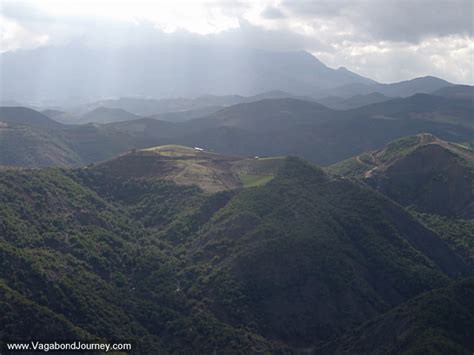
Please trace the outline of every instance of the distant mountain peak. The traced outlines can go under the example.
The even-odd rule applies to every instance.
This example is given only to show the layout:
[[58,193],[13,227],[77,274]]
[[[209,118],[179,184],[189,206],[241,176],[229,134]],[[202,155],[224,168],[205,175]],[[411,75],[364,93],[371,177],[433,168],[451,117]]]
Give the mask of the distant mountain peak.
[[114,108],[104,107],[100,106],[84,114],[80,117],[79,122],[84,122],[107,123],[125,121],[130,121],[142,118],[121,108]]
[[[347,70],[336,70],[327,66],[311,53],[306,51],[289,51],[283,52],[242,48],[217,48],[205,46],[196,46],[192,52],[187,48],[175,47],[165,43],[161,48],[123,48],[114,50],[103,48],[92,51],[80,46],[61,46],[0,54],[3,70],[2,83],[3,97],[14,97],[16,93],[21,92],[26,101],[54,100],[59,102],[71,97],[128,97],[132,96],[151,97],[195,97],[205,94],[235,95],[250,96],[266,91],[279,90],[296,94],[311,96],[319,90],[354,83],[374,84],[373,80]],[[45,72],[49,73],[49,80],[45,81],[40,75]],[[117,75],[115,69],[123,67],[128,69]],[[115,65],[111,66],[107,58],[115,57]],[[37,70],[38,62],[43,63],[42,70]]]

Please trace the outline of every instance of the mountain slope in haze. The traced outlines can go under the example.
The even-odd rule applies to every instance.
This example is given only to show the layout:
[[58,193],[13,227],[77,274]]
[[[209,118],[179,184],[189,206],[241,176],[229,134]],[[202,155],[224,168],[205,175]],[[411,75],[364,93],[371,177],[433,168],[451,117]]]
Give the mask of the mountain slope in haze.
[[0,308],[9,310],[2,318],[2,335],[8,338],[28,337],[29,325],[17,316],[25,313],[22,304],[28,304],[33,319],[45,316],[56,320],[41,335],[57,331],[59,338],[78,337],[90,339],[131,339],[141,352],[185,353],[232,352],[271,352],[313,348],[336,338],[370,318],[381,314],[423,292],[450,285],[451,279],[470,272],[466,265],[436,234],[419,223],[398,205],[359,183],[332,177],[297,158],[286,158],[271,181],[260,186],[208,194],[193,186],[181,186],[149,176],[137,178],[122,176],[112,169],[45,169],[0,171],[0,229],[0,287],[16,297],[0,298]]
[[7,166],[32,167],[60,166],[58,167],[77,166],[83,165],[83,161],[79,154],[71,147],[64,135],[59,132],[24,126],[19,127],[5,128],[0,128],[0,165]]
[[474,96],[474,86],[464,85],[454,85],[456,86],[451,86],[443,88],[440,89],[433,92],[432,94],[435,95],[447,97],[463,98],[472,100]]
[[40,113],[37,111],[24,107],[0,107],[0,124],[2,128],[8,127],[27,126],[43,128],[58,128],[62,126],[61,124]]
[[221,110],[207,117],[186,123],[188,127],[198,126],[199,127],[234,127],[251,131],[273,131],[299,125],[312,124],[322,121],[326,121],[336,116],[333,110],[327,108],[319,103],[290,98],[282,99],[265,99],[260,101],[235,105],[229,107]]
[[394,97],[400,96],[405,97],[414,95],[420,93],[430,93],[443,87],[454,85],[446,80],[431,76],[426,76],[391,84],[376,84],[377,87],[381,89],[376,91],[386,95]]
[[445,87],[453,86],[454,84],[433,76],[427,76],[399,82],[388,84],[374,83],[370,84],[364,83],[353,83],[334,88],[323,90],[318,93],[318,97],[331,96],[336,96],[346,98],[356,95],[367,95],[374,92],[377,92],[389,97],[408,97],[420,93],[424,93],[428,94]]
[[176,143],[192,146],[198,146],[228,154],[255,155],[295,155],[323,165],[330,164],[371,149],[379,149],[392,140],[397,138],[424,132],[428,132],[448,140],[461,142],[470,140],[474,134],[472,127],[472,107],[464,100],[446,99],[441,103],[439,97],[427,95],[418,95],[405,99],[397,99],[342,112],[329,109],[315,103],[295,99],[267,100],[246,104],[235,105],[217,112],[208,117],[186,122],[179,126],[182,133],[171,138],[167,137],[160,144]]
[[[75,125],[61,124],[33,110],[25,108],[0,108],[0,165],[31,167],[58,166],[79,166],[107,159],[140,145],[136,138],[115,129],[110,129],[102,125],[95,124]],[[146,140],[142,143],[147,144]]]
[[74,123],[91,123],[89,122],[98,123],[106,123],[126,121],[130,121],[143,118],[139,116],[126,111],[122,109],[116,109],[100,107],[95,109],[80,116],[80,118]]
[[117,108],[109,108],[100,106],[85,112],[80,112],[83,110],[73,110],[65,111],[53,109],[47,109],[42,111],[43,114],[56,121],[65,124],[74,125],[92,123],[106,124],[109,123],[125,121],[131,121],[142,118],[142,117],[131,113],[125,110]]
[[162,121],[177,122],[182,122],[198,118],[205,117],[219,111],[225,107],[223,106],[208,106],[200,109],[179,111],[175,112],[168,112],[152,115],[148,117]]
[[[135,147],[140,145],[136,138],[132,137],[130,134],[124,133],[119,130],[111,129],[106,125],[96,124],[85,124],[83,125],[69,125],[62,129],[60,133],[64,136],[70,148],[79,155],[84,165],[108,159],[116,155],[127,151]],[[128,125],[140,120],[126,121]],[[148,145],[144,142],[144,148]]]
[[407,98],[394,99],[380,103],[371,104],[354,110],[353,113],[362,117],[370,117],[384,119],[413,119],[437,122],[443,122],[462,125],[467,127],[474,128],[474,105],[473,101],[468,99],[455,97],[442,97],[434,95],[421,94],[417,94]]
[[79,116],[77,113],[73,112],[65,111],[63,108],[59,109],[52,108],[48,108],[41,111],[40,112],[51,119],[55,121],[59,122],[63,124],[70,124],[68,125],[75,124],[79,120]]
[[223,150],[212,145],[211,141],[223,139],[219,131],[226,128],[235,129],[248,139],[235,136],[227,143],[232,146],[243,145],[249,139],[254,139],[256,131],[270,139],[270,131],[285,130],[293,126],[322,122],[333,118],[337,113],[317,103],[296,99],[289,98],[287,99],[267,99],[255,102],[234,105],[223,109],[209,116],[175,124],[148,118],[132,121],[108,124],[104,128],[124,134],[128,134],[137,141],[137,147],[142,147],[176,143],[191,146],[196,146],[229,154],[253,155],[285,155],[285,153],[277,154],[268,154],[268,151],[253,151],[252,144],[249,145],[249,149],[244,152],[236,150],[232,153],[228,148]]
[[82,164],[82,159],[70,146],[61,131],[65,126],[32,109],[21,107],[0,107],[0,165],[13,166],[33,167],[44,166],[76,166]]
[[188,128],[185,126],[186,122],[178,123],[163,121],[147,117],[131,121],[116,122],[103,125],[100,125],[101,129],[112,134],[117,133],[127,135],[138,143],[137,145],[141,147],[147,147],[159,145],[160,139],[165,138],[178,136],[187,131],[193,132],[193,128]]
[[[28,166],[54,165],[54,161],[63,162],[78,160],[68,158],[66,151],[71,150],[79,157],[79,163],[87,164],[108,159],[134,148],[139,149],[169,144],[179,144],[232,155],[252,156],[271,156],[294,155],[322,165],[329,165],[369,150],[380,149],[394,139],[426,132],[452,142],[470,142],[474,134],[472,123],[472,110],[468,101],[429,95],[418,95],[405,99],[398,99],[345,111],[332,110],[317,103],[294,98],[270,99],[230,106],[208,116],[183,122],[170,122],[149,118],[104,124],[64,125],[47,120],[47,125],[53,125],[45,132],[42,127],[28,126],[35,136],[52,136],[47,139],[39,140],[39,151],[43,150],[40,142],[47,142],[53,158],[58,151],[59,156],[46,164],[42,161],[36,161],[35,154],[19,154],[10,156],[12,151],[22,153],[21,146],[26,145],[34,149],[34,145],[27,142],[23,145],[21,135],[4,126],[2,132],[18,138],[8,140],[9,152],[3,159],[11,165],[24,165],[29,160]],[[58,150],[57,146],[65,146]],[[59,139],[59,143],[52,143]]]
[[61,119],[58,120],[57,118],[61,118],[62,116],[66,114],[66,112],[58,109],[53,108],[49,108],[41,111],[39,112],[49,118],[58,122],[62,121],[61,120]]
[[364,106],[375,103],[383,102],[392,99],[380,93],[374,92],[369,94],[363,95],[356,95],[346,98],[335,96],[327,96],[316,101],[327,107],[334,109],[341,110],[345,110]]
[[114,109],[122,109],[137,115],[148,117],[163,114],[186,111],[200,110],[211,107],[222,107],[240,103],[245,97],[237,95],[219,96],[206,95],[208,96],[199,97],[195,99],[187,98],[161,99],[141,98],[130,98],[126,97],[114,99],[103,100],[87,104],[82,110],[89,109],[96,107],[104,107]]
[[[277,52],[235,47],[214,47],[204,43],[195,43],[184,46],[162,43],[151,48],[138,47],[113,49],[109,48],[92,48],[71,43],[63,46],[45,47],[22,51],[11,51],[0,54],[3,71],[1,90],[4,98],[14,97],[31,101],[54,100],[58,102],[74,97],[128,97],[132,96],[151,97],[194,97],[208,94],[248,96],[274,90],[282,90],[298,95],[308,95],[320,89],[355,83],[372,83],[375,82],[346,70],[329,68],[308,52],[303,51],[287,52]],[[114,58],[114,65],[110,66],[110,58]],[[41,70],[36,70],[41,62]],[[46,79],[43,73],[49,73]],[[22,83],[28,82],[28,88]]]
[[314,101],[311,97],[297,96],[293,94],[279,90],[270,91],[251,96],[231,95],[205,95],[194,98],[174,98],[162,99],[140,98],[129,98],[127,97],[115,99],[102,100],[77,107],[71,110],[81,112],[85,110],[88,111],[101,107],[126,110],[140,116],[153,117],[159,119],[170,121],[184,121],[184,118],[176,119],[182,116],[192,118],[203,116],[217,111],[222,108],[238,104],[254,102],[267,99],[297,98],[310,101]]

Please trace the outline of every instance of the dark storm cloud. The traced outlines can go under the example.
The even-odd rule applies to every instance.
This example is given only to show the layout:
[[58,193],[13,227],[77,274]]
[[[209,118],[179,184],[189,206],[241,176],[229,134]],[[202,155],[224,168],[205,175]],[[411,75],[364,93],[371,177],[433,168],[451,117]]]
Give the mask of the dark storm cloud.
[[285,0],[281,3],[281,7],[285,8],[289,10],[294,14],[299,16],[310,17],[334,17],[339,16],[347,8],[353,6],[356,1],[352,0],[333,0],[309,1],[303,0],[301,1]]
[[456,35],[474,36],[474,2],[470,0],[394,0],[378,1],[374,0],[330,1],[292,1],[286,0],[280,5],[294,15],[316,20],[320,18],[331,18],[335,21],[349,21],[360,35],[369,35],[375,39],[380,40],[401,41],[413,43],[417,43],[423,38]]
[[281,51],[306,49],[310,51],[315,50],[328,51],[332,51],[333,48],[321,42],[317,37],[307,36],[284,29],[276,30],[268,30],[244,20],[240,20],[238,28],[228,30],[212,35],[205,36],[210,40],[214,40],[224,45],[233,45]]
[[[171,12],[167,24],[173,24],[170,29],[153,16],[155,12],[134,14],[140,7],[139,2],[130,4],[130,21],[121,17],[105,16],[91,6],[81,13],[53,11],[39,1],[4,2],[0,1],[0,19],[5,18],[5,22],[0,24],[0,52],[49,45],[59,45],[75,42],[98,47],[154,47],[163,44],[181,47],[203,43],[207,45],[252,47],[270,50],[308,50],[332,68],[344,66],[353,71],[383,82],[400,81],[423,75],[439,76],[454,82],[473,83],[474,29],[473,0],[287,0],[262,2],[218,0],[204,2],[200,5],[207,10],[199,13],[198,25],[201,20],[210,23],[216,29],[201,35],[192,27],[193,21],[178,13]],[[216,19],[227,18],[232,25],[220,25]],[[157,3],[155,9],[157,13],[168,8]]]

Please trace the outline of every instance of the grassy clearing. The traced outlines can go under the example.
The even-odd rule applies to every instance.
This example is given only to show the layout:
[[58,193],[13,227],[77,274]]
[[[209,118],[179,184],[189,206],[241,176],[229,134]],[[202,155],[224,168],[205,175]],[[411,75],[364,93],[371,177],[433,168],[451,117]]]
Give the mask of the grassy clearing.
[[194,156],[197,156],[203,153],[202,152],[193,148],[179,145],[164,145],[162,146],[155,147],[143,149],[142,151],[149,152],[154,152],[160,155],[170,157]]
[[248,188],[249,187],[263,186],[273,179],[274,175],[257,175],[243,174],[239,174],[239,178],[243,185]]
[[285,156],[273,156],[271,157],[261,157],[255,159],[257,160],[282,160],[288,158]]
[[234,163],[232,170],[235,176],[238,176],[238,178],[244,187],[251,187],[262,186],[271,181],[281,166],[284,164],[286,157],[263,157],[261,158],[247,159]]

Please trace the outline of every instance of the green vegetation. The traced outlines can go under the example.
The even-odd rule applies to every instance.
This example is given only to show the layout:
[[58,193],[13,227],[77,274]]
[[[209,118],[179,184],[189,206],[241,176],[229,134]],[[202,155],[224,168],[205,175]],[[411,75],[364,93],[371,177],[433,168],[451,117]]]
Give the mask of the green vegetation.
[[260,186],[264,185],[273,179],[273,176],[269,175],[265,176],[266,175],[257,175],[241,174],[240,173],[239,178],[245,187],[253,187]]
[[42,166],[76,166],[81,165],[82,160],[78,154],[72,150],[64,136],[48,129],[34,128],[26,126],[12,128],[0,129],[0,165],[9,166],[35,167]]
[[217,154],[177,145],[165,145],[131,152],[93,166],[92,170],[108,172],[121,177],[147,178],[153,177],[171,181],[184,186],[197,185],[204,191],[211,193],[245,187],[252,187],[264,185],[273,178],[285,161],[285,157],[274,157],[243,159]]
[[332,180],[321,171],[291,158],[273,180],[261,188],[244,190],[227,203],[210,221],[189,247],[195,250],[190,260],[199,262],[189,269],[199,278],[199,270],[210,270],[210,276],[201,276],[202,282],[208,285],[207,294],[218,295],[212,302],[223,318],[262,332],[266,337],[281,339],[293,346],[306,347],[317,342],[326,341],[357,323],[383,312],[399,302],[425,290],[447,284],[447,280],[440,270],[450,273],[448,264],[454,261],[463,269],[462,262],[430,231],[421,227],[407,214],[385,199],[348,181]]
[[30,326],[21,315],[26,305],[35,313],[28,318],[45,318],[39,325],[51,321],[38,336],[55,334],[54,338],[71,338],[130,339],[136,341],[145,353],[153,351],[193,350],[210,351],[215,348],[253,349],[252,345],[270,347],[269,343],[251,334],[220,322],[209,311],[201,312],[197,302],[176,289],[187,279],[178,275],[182,250],[171,246],[179,241],[156,237],[160,231],[170,229],[180,221],[188,221],[186,228],[193,230],[191,223],[203,223],[206,217],[220,201],[202,194],[195,188],[180,188],[170,182],[122,180],[86,170],[68,171],[54,169],[37,171],[5,171],[0,173],[0,227],[1,231],[0,246],[1,283],[6,291],[13,295],[0,299],[0,309],[9,309],[1,318],[2,338],[28,338]]
[[387,146],[378,157],[382,163],[386,163],[391,161],[396,158],[400,158],[401,156],[405,155],[414,149],[421,141],[423,136],[413,136],[411,137],[401,138],[390,143]]
[[369,321],[359,328],[347,334],[330,345],[318,350],[321,353],[382,354],[405,354],[416,355],[429,354],[453,354],[466,355],[471,354],[474,347],[472,332],[474,328],[474,318],[471,313],[474,308],[474,279],[467,280],[454,283],[446,288],[432,290],[391,310],[382,316]]
[[474,213],[474,152],[468,147],[442,141],[431,135],[424,134],[417,136],[398,140],[388,145],[385,149],[371,154],[372,160],[376,165],[370,170],[363,171],[362,164],[368,161],[367,154],[331,166],[328,170],[341,175],[354,177],[362,180],[399,203],[407,207],[411,214],[423,224],[437,233],[459,255],[469,264],[473,266],[474,254],[474,227],[473,223]]
[[417,218],[424,224],[435,231],[460,255],[470,264],[474,266],[474,219],[468,220],[447,217],[434,214],[422,213],[418,212],[414,209],[410,209],[413,215]]
[[330,166],[326,169],[329,173],[349,177],[357,177],[362,175],[372,167],[370,165],[366,164],[359,159],[355,158],[351,158]]
[[400,139],[391,143],[384,149],[380,151],[362,155],[329,167],[327,171],[340,175],[358,178],[404,206],[411,206],[422,212],[464,219],[474,218],[474,152],[467,148],[441,140],[429,134],[422,134],[417,136]]
[[232,168],[233,174],[237,175],[238,178],[244,187],[252,187],[263,186],[273,179],[286,160],[286,157],[254,157],[256,158],[242,160],[234,162]]
[[421,143],[431,142],[433,138],[429,135],[422,134],[415,136],[401,138],[390,143],[383,149],[379,151],[361,154],[361,155],[347,159],[327,167],[326,170],[331,173],[347,177],[364,177],[367,172],[374,168],[383,169],[388,164],[392,163],[396,160],[404,157],[415,150],[419,145]]
[[[285,352],[329,343],[370,319],[380,316],[421,293],[450,285],[452,278],[470,274],[470,268],[431,230],[426,228],[398,205],[362,184],[328,175],[321,170],[296,158],[284,158],[228,161],[234,171],[251,175],[254,183],[269,179],[256,188],[227,190],[211,195],[194,186],[180,186],[152,175],[125,176],[112,169],[0,170],[0,339],[31,339],[33,332],[39,337],[61,339],[127,339],[135,341],[140,353]],[[464,339],[436,333],[436,341],[446,339],[464,347],[471,347]],[[25,320],[25,315],[38,323],[33,327]]]

